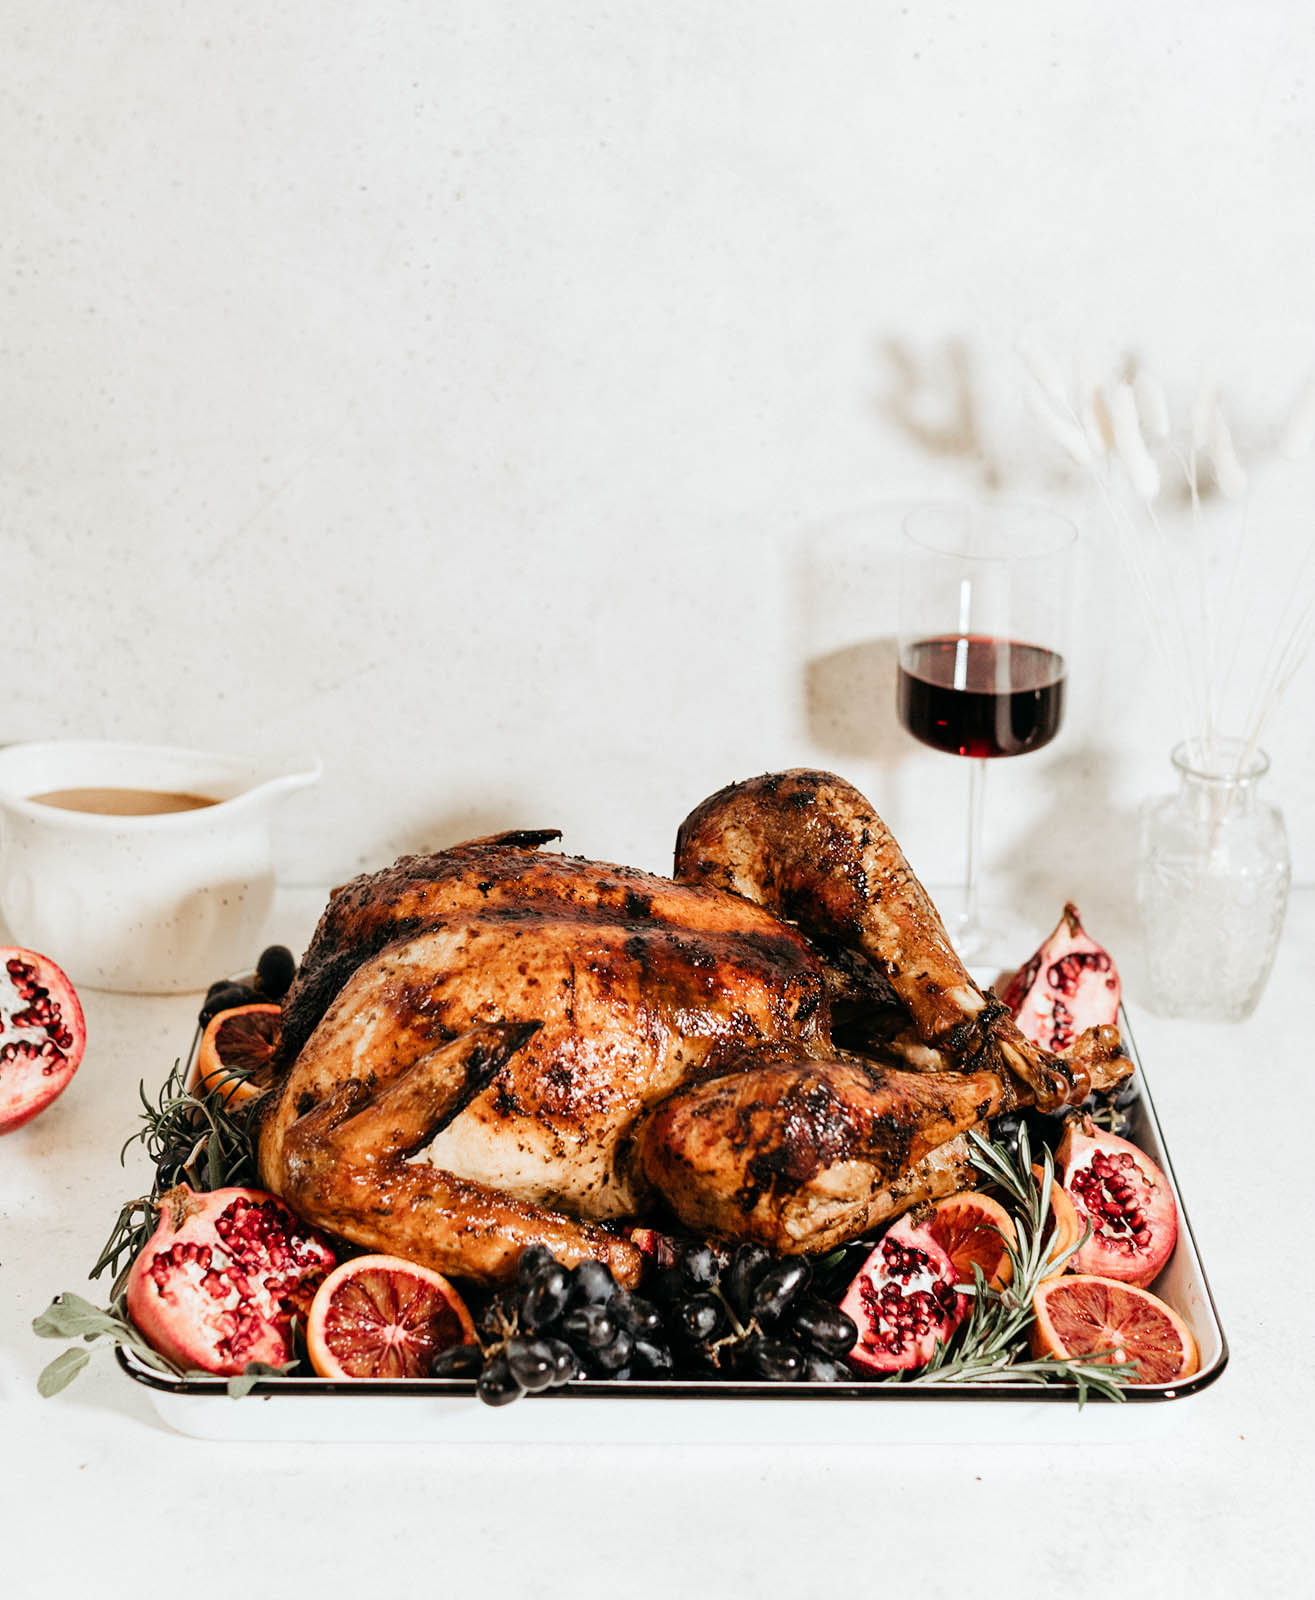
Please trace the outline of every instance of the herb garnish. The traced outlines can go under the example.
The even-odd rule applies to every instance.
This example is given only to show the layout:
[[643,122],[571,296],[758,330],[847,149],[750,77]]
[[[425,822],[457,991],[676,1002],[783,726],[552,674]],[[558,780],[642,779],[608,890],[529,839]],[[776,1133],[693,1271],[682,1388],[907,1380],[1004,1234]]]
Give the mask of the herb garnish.
[[1118,1402],[1124,1400],[1121,1386],[1136,1379],[1136,1367],[1129,1363],[1107,1364],[1090,1358],[1080,1361],[1028,1355],[1028,1334],[1034,1319],[1032,1298],[1041,1281],[1055,1274],[1091,1235],[1090,1222],[1081,1238],[1066,1250],[1055,1252],[1045,1237],[1054,1178],[1053,1152],[1044,1147],[1041,1179],[1034,1175],[1027,1125],[1019,1126],[1017,1156],[969,1131],[970,1159],[979,1172],[1007,1195],[1018,1232],[1017,1242],[1002,1237],[1013,1268],[1010,1284],[998,1292],[988,1287],[979,1267],[974,1266],[974,1285],[960,1289],[973,1297],[973,1308],[946,1344],[938,1342],[930,1362],[911,1375],[897,1374],[883,1381],[920,1385],[1007,1382],[1042,1384],[1058,1381],[1076,1385],[1080,1406],[1093,1393]]
[[[157,1169],[151,1193],[125,1203],[89,1276],[94,1280],[109,1268],[118,1273],[110,1295],[115,1298],[120,1294],[128,1266],[148,1240],[158,1221],[158,1198],[181,1181],[202,1192],[231,1185],[250,1186],[258,1184],[251,1104],[234,1112],[218,1094],[194,1094],[186,1084],[196,1046],[195,1038],[185,1065],[177,1060],[153,1102],[148,1098],[144,1081],[139,1084],[142,1127],[125,1142],[120,1154],[121,1166],[131,1145],[141,1143]],[[238,1069],[230,1069],[234,1079],[246,1076]],[[122,1273],[117,1269],[126,1256]]]

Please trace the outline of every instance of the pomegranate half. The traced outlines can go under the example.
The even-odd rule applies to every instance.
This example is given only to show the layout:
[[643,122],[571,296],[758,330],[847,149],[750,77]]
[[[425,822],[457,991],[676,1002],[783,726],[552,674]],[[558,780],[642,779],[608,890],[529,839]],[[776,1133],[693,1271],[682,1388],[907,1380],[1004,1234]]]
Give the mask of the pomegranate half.
[[861,1267],[840,1305],[858,1326],[858,1339],[846,1356],[851,1365],[875,1374],[914,1369],[925,1365],[934,1353],[937,1340],[946,1342],[967,1309],[968,1299],[955,1291],[956,1275],[954,1263],[926,1228],[918,1227],[908,1214],[894,1223]]
[[1116,1023],[1120,999],[1120,980],[1111,955],[1084,931],[1075,904],[1067,903],[1057,926],[1025,965],[1016,973],[1006,989],[1002,1002],[1011,1010],[1020,1029],[1030,1041],[1050,1051],[1066,1050],[1086,1029]]
[[14,1130],[38,1114],[66,1088],[80,1064],[85,1047],[86,1031],[82,1008],[67,976],[51,959],[25,948],[0,948],[0,1134]]
[[294,1316],[304,1323],[316,1290],[336,1262],[329,1245],[273,1195],[246,1188],[224,1188],[201,1194],[180,1185],[161,1196],[158,1228],[130,1268],[126,1289],[127,1313],[151,1346],[185,1370],[195,1369],[225,1375],[239,1375],[251,1361],[280,1365],[291,1359],[291,1329]]
[[1082,1225],[1090,1222],[1093,1234],[1068,1262],[1070,1270],[1144,1287],[1152,1282],[1171,1257],[1178,1232],[1176,1202],[1166,1177],[1148,1156],[1129,1141],[1099,1129],[1086,1117],[1069,1123],[1056,1154],[1057,1168]]

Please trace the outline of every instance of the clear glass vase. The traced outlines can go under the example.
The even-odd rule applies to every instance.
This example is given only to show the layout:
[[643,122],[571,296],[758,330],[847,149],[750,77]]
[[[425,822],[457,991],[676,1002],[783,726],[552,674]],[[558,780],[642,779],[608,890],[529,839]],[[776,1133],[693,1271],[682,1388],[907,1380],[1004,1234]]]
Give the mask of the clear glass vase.
[[1290,878],[1290,857],[1282,813],[1262,799],[1259,788],[1270,764],[1265,753],[1238,740],[1217,739],[1207,746],[1199,741],[1184,741],[1171,754],[1180,779],[1177,793],[1145,802],[1140,817],[1138,892],[1152,1007],[1162,1015],[1238,1021],[1253,1012],[1269,976],[1285,916]]

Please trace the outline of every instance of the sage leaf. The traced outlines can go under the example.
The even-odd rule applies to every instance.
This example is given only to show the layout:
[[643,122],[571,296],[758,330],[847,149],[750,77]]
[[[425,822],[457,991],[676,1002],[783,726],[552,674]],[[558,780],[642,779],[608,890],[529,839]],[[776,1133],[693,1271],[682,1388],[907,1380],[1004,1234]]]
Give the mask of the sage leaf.
[[257,1361],[248,1363],[241,1374],[230,1377],[227,1383],[227,1393],[230,1398],[239,1399],[247,1395],[262,1378],[283,1376],[294,1370],[300,1364],[295,1360],[279,1365],[273,1365]]
[[113,1317],[76,1294],[65,1293],[56,1297],[48,1308],[33,1320],[32,1327],[36,1336],[48,1338],[98,1337],[102,1335],[119,1336],[122,1331],[120,1323]]
[[65,1388],[90,1361],[90,1352],[83,1348],[71,1347],[60,1354],[43,1369],[38,1378],[37,1387],[42,1397],[49,1398]]

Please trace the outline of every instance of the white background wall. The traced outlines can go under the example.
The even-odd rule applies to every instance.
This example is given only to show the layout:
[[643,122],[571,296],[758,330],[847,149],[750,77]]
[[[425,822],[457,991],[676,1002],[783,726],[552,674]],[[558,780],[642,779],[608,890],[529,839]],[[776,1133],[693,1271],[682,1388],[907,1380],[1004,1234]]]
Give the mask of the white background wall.
[[[208,4],[163,0],[10,0],[0,18],[0,507],[8,680],[0,739],[95,733],[264,751],[316,747],[327,762],[323,785],[292,803],[281,838],[287,878],[325,882],[414,848],[513,823],[562,825],[568,849],[662,868],[684,812],[721,783],[781,764],[825,763],[865,787],[928,879],[955,874],[963,773],[895,728],[891,703],[894,500],[1002,487],[1066,505],[1084,528],[1082,611],[1067,727],[1051,750],[992,770],[989,871],[1039,925],[1071,894],[1100,932],[1130,925],[1135,803],[1169,781],[1168,751],[1182,731],[1090,489],[1021,415],[1015,339],[1034,323],[1061,355],[1084,345],[1134,349],[1186,391],[1210,365],[1243,424],[1293,392],[1315,283],[1315,11],[1264,0],[1101,3],[508,3],[504,0]],[[1315,672],[1307,671],[1266,736],[1301,878],[1315,879]],[[1270,555],[1244,565],[1263,602],[1245,629],[1259,639],[1311,534],[1312,470],[1285,479],[1265,515]]]

